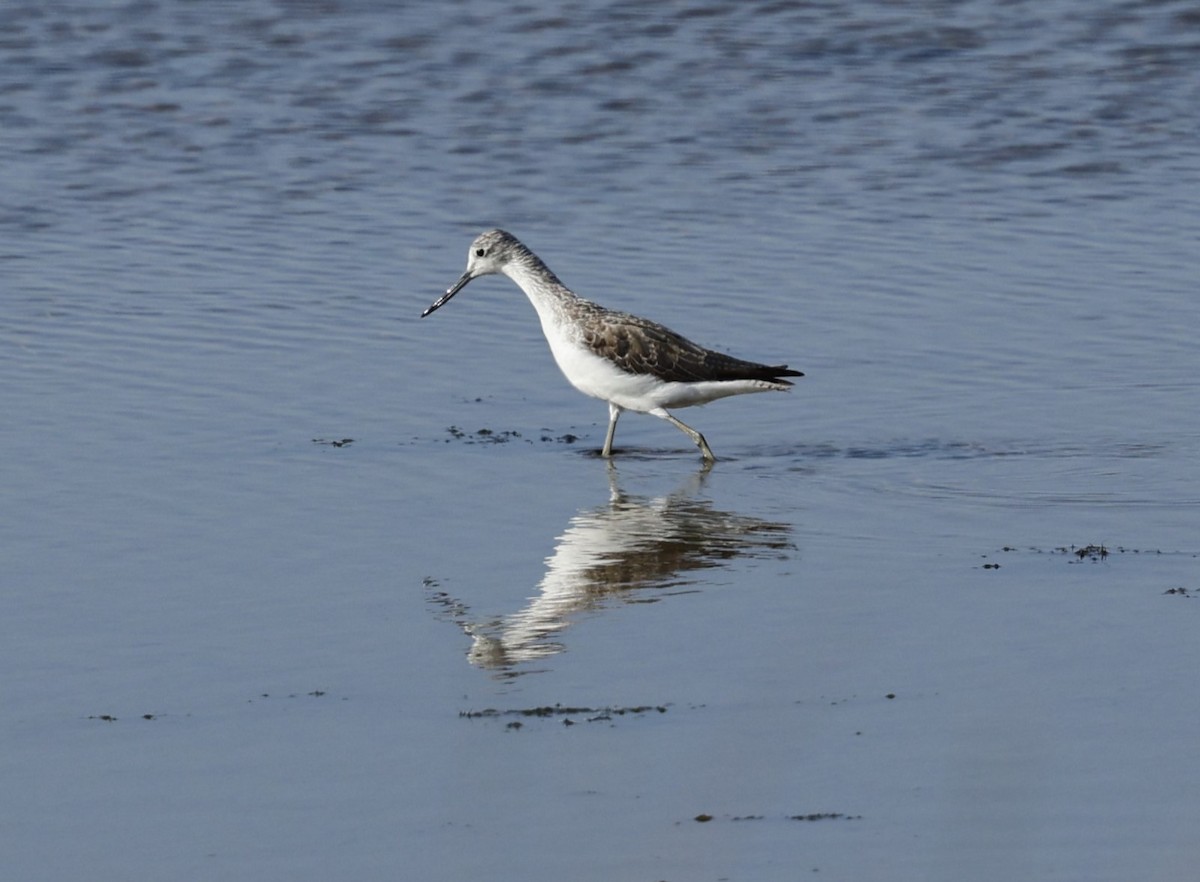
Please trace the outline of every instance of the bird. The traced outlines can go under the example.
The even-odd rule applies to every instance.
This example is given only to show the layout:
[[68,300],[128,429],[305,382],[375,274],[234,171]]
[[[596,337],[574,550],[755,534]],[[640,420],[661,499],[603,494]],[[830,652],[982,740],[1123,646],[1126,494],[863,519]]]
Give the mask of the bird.
[[567,288],[535,253],[507,231],[495,229],[480,234],[469,247],[466,269],[458,280],[420,314],[423,319],[439,309],[475,278],[500,273],[514,281],[532,303],[556,363],[567,380],[580,392],[608,402],[609,421],[601,456],[611,459],[618,417],[626,410],[649,414],[669,422],[692,440],[708,465],[717,460],[703,435],[671,414],[669,409],[701,405],[727,396],[768,391],[787,391],[794,384],[786,378],[805,375],[784,365],[767,365],[739,359],[706,348],[656,322],[586,300]]

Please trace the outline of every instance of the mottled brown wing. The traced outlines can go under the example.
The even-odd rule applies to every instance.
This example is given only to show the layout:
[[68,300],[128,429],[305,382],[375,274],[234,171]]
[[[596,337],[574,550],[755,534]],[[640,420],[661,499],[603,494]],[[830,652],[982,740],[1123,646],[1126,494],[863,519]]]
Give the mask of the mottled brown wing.
[[668,382],[720,381],[746,379],[756,379],[790,385],[782,376],[803,376],[802,372],[787,369],[786,365],[770,366],[742,360],[706,349],[659,324],[633,315],[605,311],[603,321],[592,324],[584,334],[584,343],[597,354],[610,359],[626,372],[650,374]]

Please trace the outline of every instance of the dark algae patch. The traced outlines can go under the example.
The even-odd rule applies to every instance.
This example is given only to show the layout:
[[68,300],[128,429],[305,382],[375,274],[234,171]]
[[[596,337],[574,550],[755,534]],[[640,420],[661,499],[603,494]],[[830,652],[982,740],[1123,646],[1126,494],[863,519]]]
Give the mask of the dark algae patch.
[[[119,717],[113,713],[95,714],[86,715],[86,719],[109,723],[113,723],[123,720],[137,719],[145,721],[152,721],[170,718],[178,719],[191,718],[194,714],[186,712],[165,714],[153,712],[137,713],[134,717],[127,716]],[[250,703],[276,698],[299,699],[303,698],[318,699],[324,697],[328,694],[326,690],[316,688],[303,693],[293,692],[283,695],[274,695],[264,692],[245,700]],[[347,701],[344,696],[341,701]]]
[[447,428],[451,440],[462,441],[469,444],[484,443],[498,444],[522,438],[520,432],[513,430],[497,430],[485,427],[472,432],[467,431],[453,425]]
[[[451,425],[445,430],[450,437],[443,439],[447,444],[454,441],[466,444],[499,444],[523,440],[530,444],[535,443],[530,439],[525,439],[520,431],[510,429],[504,430],[485,427],[473,431],[467,430],[455,425]],[[537,439],[542,443],[573,444],[579,440],[579,436],[570,432],[555,436],[544,430]]]
[[[1200,558],[1200,552],[1183,550],[1169,551],[1122,546],[1110,546],[1104,543],[1086,543],[1054,546],[1049,548],[1033,546],[1023,548],[1007,545],[1000,547],[997,552],[979,555],[988,562],[979,565],[982,570],[1000,570],[1001,564],[992,559],[993,555],[1013,556],[1023,554],[1041,555],[1062,560],[1069,565],[1103,565],[1102,569],[1118,561],[1123,562],[1161,560],[1165,558]],[[1184,586],[1174,586],[1160,592],[1165,595],[1188,597],[1192,596],[1189,589]]]
[[[1028,553],[1033,554],[1044,554],[1066,558],[1068,563],[1077,563],[1088,561],[1095,563],[1107,562],[1113,556],[1160,556],[1170,554],[1195,557],[1200,556],[1199,552],[1165,552],[1160,549],[1147,549],[1118,546],[1110,547],[1103,543],[1088,543],[1081,545],[1063,545],[1046,548],[1034,546],[1023,548],[1007,545],[1002,546],[997,553],[1010,554]],[[990,563],[982,564],[982,569],[1000,569],[1000,564],[990,560],[991,555],[983,553],[982,558],[988,559]]]
[[540,706],[527,708],[499,709],[490,708],[481,710],[461,711],[458,716],[467,719],[510,719],[505,728],[515,730],[523,727],[522,719],[561,719],[562,725],[571,726],[581,721],[590,723],[601,722],[613,722],[617,717],[634,716],[642,716],[652,713],[667,713],[667,705],[654,705],[607,707],[566,706],[559,704],[551,706]]
[[[763,814],[729,815],[724,816],[720,819],[735,822],[760,822],[775,819],[803,822],[813,822],[831,820],[861,820],[863,815],[852,815],[841,812],[810,812],[808,813],[790,814],[780,817]],[[708,823],[718,819],[710,813],[701,813],[693,817],[693,821],[700,823]]]
[[[1099,545],[1088,544],[1088,545],[1076,548],[1073,545],[1069,552],[1081,561],[1087,559],[1094,561],[1103,561],[1109,556],[1110,552],[1103,544]],[[1065,549],[1056,549],[1056,552],[1062,553]]]

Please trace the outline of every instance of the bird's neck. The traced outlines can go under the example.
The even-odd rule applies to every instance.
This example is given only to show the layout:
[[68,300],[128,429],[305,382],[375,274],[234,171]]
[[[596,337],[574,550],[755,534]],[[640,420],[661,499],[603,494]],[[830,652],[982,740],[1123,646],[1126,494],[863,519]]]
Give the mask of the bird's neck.
[[510,263],[503,268],[503,272],[519,286],[533,304],[541,317],[545,320],[547,312],[560,313],[563,309],[580,300],[578,296],[564,285],[540,260],[530,255],[534,259]]

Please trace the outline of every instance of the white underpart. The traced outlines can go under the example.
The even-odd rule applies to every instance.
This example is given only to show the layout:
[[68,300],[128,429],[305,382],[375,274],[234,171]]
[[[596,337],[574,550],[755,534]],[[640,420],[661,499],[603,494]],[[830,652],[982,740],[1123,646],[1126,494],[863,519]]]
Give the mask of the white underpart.
[[527,295],[538,314],[543,331],[555,360],[565,377],[580,392],[616,405],[621,408],[666,418],[665,409],[701,405],[727,396],[766,391],[787,391],[788,385],[753,379],[720,381],[666,382],[652,375],[627,373],[609,360],[597,355],[581,343],[579,329],[572,323],[551,291],[542,291],[541,280],[518,265],[509,264],[503,270]]
[[633,374],[622,370],[612,362],[594,353],[570,339],[570,331],[553,333],[543,325],[552,353],[560,369],[574,387],[585,394],[610,402],[624,409],[652,414],[661,409],[697,406],[721,398],[744,393],[786,389],[787,387],[760,380],[704,381],[685,383],[664,381],[651,375]]

